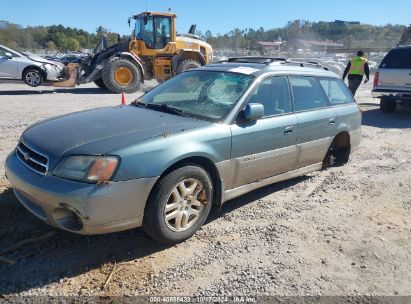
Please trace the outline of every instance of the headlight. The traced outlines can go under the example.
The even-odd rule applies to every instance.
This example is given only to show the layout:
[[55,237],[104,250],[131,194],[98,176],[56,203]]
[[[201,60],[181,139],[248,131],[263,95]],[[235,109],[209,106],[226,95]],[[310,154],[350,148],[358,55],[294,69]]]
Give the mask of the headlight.
[[54,175],[62,178],[86,182],[99,183],[109,181],[117,168],[119,162],[119,158],[114,156],[82,156],[69,156],[61,160],[53,171]]
[[57,68],[57,66],[53,64],[47,63],[46,62],[43,66],[46,70],[55,69]]

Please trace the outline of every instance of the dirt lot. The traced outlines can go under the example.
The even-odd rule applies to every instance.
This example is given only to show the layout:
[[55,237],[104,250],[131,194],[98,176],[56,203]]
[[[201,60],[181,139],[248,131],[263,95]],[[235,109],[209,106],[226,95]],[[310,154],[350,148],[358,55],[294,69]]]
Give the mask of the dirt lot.
[[[108,94],[92,85],[71,89],[44,88],[39,91],[20,84],[0,84],[0,256],[17,261],[15,265],[0,262],[0,295],[256,295],[411,295],[411,145],[411,108],[401,108],[392,114],[382,114],[370,96],[371,85],[363,85],[357,97],[363,109],[363,144],[346,166],[333,168],[263,188],[225,204],[221,210],[214,210],[208,222],[193,238],[177,246],[167,247],[154,243],[139,229],[114,234],[87,237],[56,230],[44,224],[19,205],[4,175],[3,163],[6,156],[14,147],[22,131],[29,125],[41,119],[69,112],[119,104],[119,95]],[[17,248],[12,247],[21,241],[46,235],[45,238],[26,243]],[[139,94],[127,95],[129,101]]]

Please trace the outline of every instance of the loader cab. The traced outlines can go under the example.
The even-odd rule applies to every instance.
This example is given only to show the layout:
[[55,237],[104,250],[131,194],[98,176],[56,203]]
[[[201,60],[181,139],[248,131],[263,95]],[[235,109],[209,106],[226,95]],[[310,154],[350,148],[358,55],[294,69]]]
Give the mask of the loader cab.
[[135,20],[135,36],[137,40],[144,41],[146,48],[159,50],[165,48],[169,42],[175,41],[175,31],[174,22],[175,14],[159,14],[148,12],[143,13],[133,17]]

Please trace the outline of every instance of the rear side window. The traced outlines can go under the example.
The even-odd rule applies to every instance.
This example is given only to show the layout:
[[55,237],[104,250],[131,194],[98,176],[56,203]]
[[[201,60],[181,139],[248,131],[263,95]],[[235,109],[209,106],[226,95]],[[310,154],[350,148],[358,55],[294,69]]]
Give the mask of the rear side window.
[[290,83],[293,95],[295,111],[302,111],[320,108],[327,106],[327,102],[326,97],[323,92],[318,82],[314,78],[310,77],[294,77],[290,77]]
[[331,104],[332,105],[336,105],[350,103],[354,102],[353,98],[345,84],[344,84],[342,80],[336,79],[320,79],[319,81]]
[[409,49],[395,49],[390,51],[385,57],[381,63],[380,67],[382,68],[393,69],[411,69],[411,48]]

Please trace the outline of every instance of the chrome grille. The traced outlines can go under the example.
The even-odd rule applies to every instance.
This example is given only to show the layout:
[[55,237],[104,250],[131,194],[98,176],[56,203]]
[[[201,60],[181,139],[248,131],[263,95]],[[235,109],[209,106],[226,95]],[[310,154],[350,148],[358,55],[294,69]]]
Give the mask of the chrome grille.
[[28,167],[34,171],[40,173],[40,174],[44,174],[47,172],[48,168],[48,158],[45,156],[36,151],[35,151],[24,144],[25,143],[20,142],[19,143],[16,148],[16,154],[19,160]]

